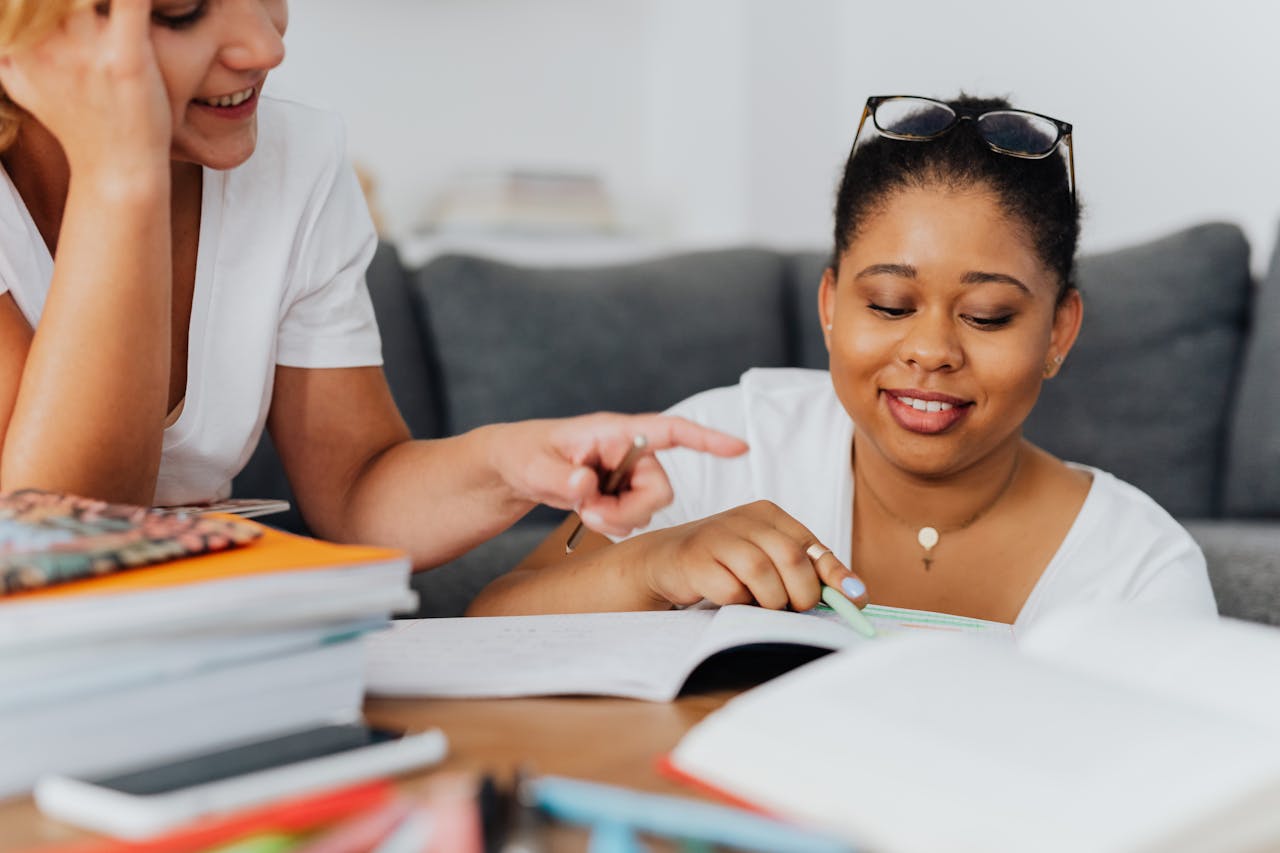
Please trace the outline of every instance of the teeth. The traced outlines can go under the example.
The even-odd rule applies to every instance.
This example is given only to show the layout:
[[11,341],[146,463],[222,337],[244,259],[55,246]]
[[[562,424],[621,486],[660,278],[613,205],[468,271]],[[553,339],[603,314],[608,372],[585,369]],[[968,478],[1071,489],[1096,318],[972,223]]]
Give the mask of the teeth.
[[200,100],[200,102],[211,106],[223,108],[238,106],[252,97],[256,90],[256,86],[233,94],[212,99]]
[[941,412],[948,411],[954,408],[953,404],[937,401],[927,401],[903,396],[899,396],[895,398],[901,403],[923,412]]

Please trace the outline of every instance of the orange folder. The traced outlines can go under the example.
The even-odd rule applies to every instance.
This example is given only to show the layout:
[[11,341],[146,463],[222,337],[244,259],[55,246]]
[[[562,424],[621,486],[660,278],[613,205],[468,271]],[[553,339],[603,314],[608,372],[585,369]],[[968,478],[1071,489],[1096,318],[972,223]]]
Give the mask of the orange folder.
[[181,586],[228,578],[353,565],[367,565],[407,561],[407,555],[399,550],[369,546],[340,545],[287,533],[263,526],[263,537],[251,544],[243,547],[117,572],[103,576],[0,597],[0,609],[6,603],[76,596],[107,595]]

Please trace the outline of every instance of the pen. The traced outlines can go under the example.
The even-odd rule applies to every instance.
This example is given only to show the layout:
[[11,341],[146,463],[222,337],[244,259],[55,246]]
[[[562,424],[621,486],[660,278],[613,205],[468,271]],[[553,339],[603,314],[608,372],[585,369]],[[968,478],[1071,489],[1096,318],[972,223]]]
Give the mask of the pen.
[[506,798],[505,834],[498,848],[499,853],[544,853],[548,848],[546,820],[537,809],[529,785],[529,772],[522,768],[517,768]]
[[853,628],[861,634],[869,638],[876,637],[876,631],[869,618],[847,598],[834,588],[823,584],[821,597],[823,602],[839,615]]
[[629,827],[634,832],[652,834],[668,838],[707,842],[743,850],[773,853],[848,853],[850,847],[841,841],[789,824],[739,809],[670,796],[643,793],[623,788],[561,777],[547,776],[529,782],[538,806],[554,818],[570,823],[595,827],[606,825]]
[[[605,495],[617,495],[625,483],[636,463],[648,445],[647,439],[642,435],[636,435],[627,453],[617,467],[610,472],[600,492]],[[565,549],[566,554],[571,554],[578,544],[585,530],[583,523],[580,518],[578,523],[568,538]]]
[[611,823],[604,823],[596,825],[592,830],[589,841],[588,853],[643,853],[644,848],[641,847],[630,827],[623,824]]

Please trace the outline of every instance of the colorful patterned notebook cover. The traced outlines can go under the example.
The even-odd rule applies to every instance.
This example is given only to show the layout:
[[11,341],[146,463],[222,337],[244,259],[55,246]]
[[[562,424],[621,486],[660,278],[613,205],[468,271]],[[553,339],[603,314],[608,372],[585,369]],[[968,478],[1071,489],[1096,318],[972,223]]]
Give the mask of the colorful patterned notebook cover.
[[256,540],[263,532],[257,524],[232,519],[203,517],[191,514],[166,514],[155,510],[27,489],[0,495],[0,595],[43,587],[240,546]]

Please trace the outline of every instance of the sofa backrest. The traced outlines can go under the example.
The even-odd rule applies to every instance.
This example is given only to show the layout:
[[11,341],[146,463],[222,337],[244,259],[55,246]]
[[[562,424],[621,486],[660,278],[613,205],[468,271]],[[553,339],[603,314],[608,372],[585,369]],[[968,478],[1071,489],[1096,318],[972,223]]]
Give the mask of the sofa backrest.
[[384,371],[393,397],[415,438],[434,438],[447,434],[443,416],[442,390],[436,351],[425,316],[413,300],[410,277],[392,243],[381,243],[369,268],[366,278],[382,341]]
[[[1252,287],[1248,246],[1239,227],[1214,223],[1191,228],[1147,244],[1082,258],[1077,281],[1086,305],[1081,337],[1059,376],[1047,384],[1026,428],[1028,438],[1062,458],[1103,468],[1140,487],[1180,518],[1218,516],[1225,488],[1235,488],[1223,475],[1241,352],[1247,332]],[[803,326],[796,330],[803,367],[827,367],[815,300],[826,255],[809,253],[792,256],[790,267],[794,301]],[[1236,424],[1236,435],[1261,440],[1251,425],[1264,419],[1253,414]],[[1268,435],[1280,444],[1280,413],[1272,414]],[[1254,361],[1280,365],[1280,353],[1255,353]],[[1280,326],[1280,304],[1275,305],[1275,323]],[[1259,409],[1261,393],[1249,400]],[[1278,407],[1280,400],[1273,391],[1269,399]]]
[[413,296],[436,347],[447,432],[458,433],[491,422],[580,414],[598,410],[659,411],[705,388],[735,383],[742,372],[751,366],[779,366],[791,363],[793,346],[783,256],[754,248],[688,254],[610,267],[556,269],[519,267],[471,257],[449,256],[436,259],[412,275]]
[[1251,313],[1251,328],[1230,426],[1223,511],[1230,516],[1280,518],[1280,234],[1278,234],[1268,273],[1258,285]]
[[[748,366],[827,366],[815,302],[826,255],[741,249],[696,253],[616,266],[560,269],[519,267],[479,258],[448,256],[406,273],[392,248],[383,246],[368,275],[381,330],[389,385],[416,437],[455,434],[485,423],[604,410],[657,411],[706,388],[734,383]],[[1280,366],[1280,255],[1256,297],[1252,335],[1244,352],[1254,294],[1244,236],[1234,225],[1204,225],[1140,246],[1086,257],[1080,263],[1079,282],[1086,306],[1084,332],[1059,377],[1048,383],[1026,429],[1030,438],[1061,457],[1101,467],[1142,488],[1178,517],[1216,517],[1224,507],[1232,515],[1280,515],[1280,398],[1274,377]],[[237,494],[286,495],[269,449],[258,454],[237,484]]]
[[1081,259],[1078,283],[1084,299],[1084,324],[1077,344],[1057,378],[1045,384],[1041,398],[1027,425],[1027,436],[1062,458],[1095,465],[1139,486],[1177,517],[1214,517],[1221,513],[1228,428],[1245,340],[1252,286],[1248,244],[1235,225],[1211,224],[1191,228],[1153,242]]

